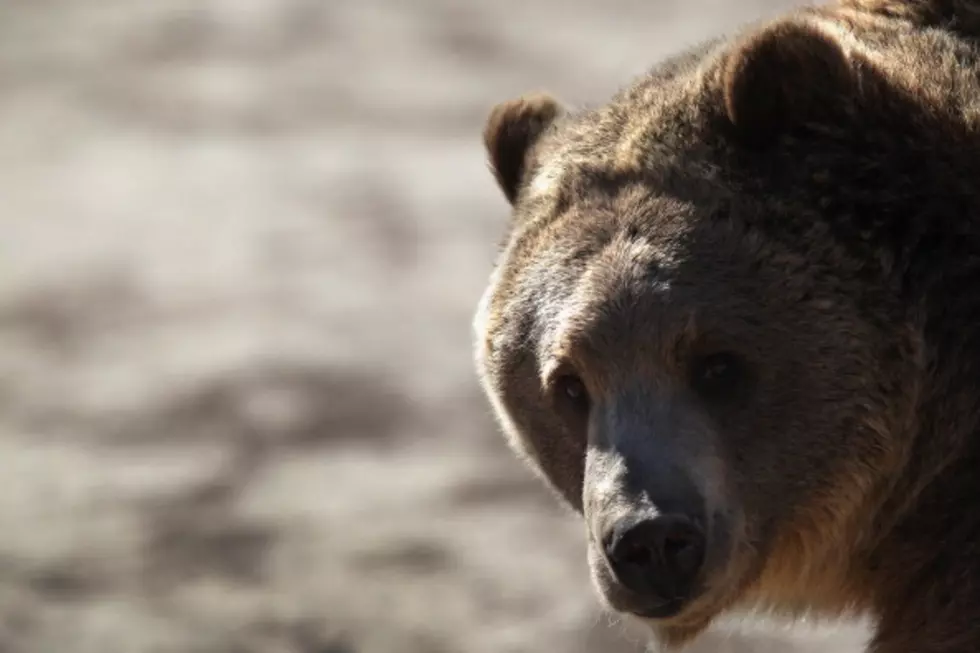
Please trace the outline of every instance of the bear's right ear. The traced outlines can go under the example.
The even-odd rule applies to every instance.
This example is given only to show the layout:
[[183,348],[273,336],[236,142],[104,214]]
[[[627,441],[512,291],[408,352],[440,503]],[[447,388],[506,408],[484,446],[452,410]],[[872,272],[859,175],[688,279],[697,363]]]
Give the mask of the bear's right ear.
[[858,67],[838,36],[816,24],[801,20],[785,20],[768,25],[741,42],[727,56],[721,73],[726,116],[743,139],[759,146],[774,141],[783,131],[805,122],[833,120],[848,110],[857,99],[860,87]]
[[509,202],[514,203],[528,167],[528,153],[541,134],[564,112],[561,104],[549,95],[539,94],[526,96],[498,104],[492,109],[484,127],[483,138],[491,168],[501,189]]

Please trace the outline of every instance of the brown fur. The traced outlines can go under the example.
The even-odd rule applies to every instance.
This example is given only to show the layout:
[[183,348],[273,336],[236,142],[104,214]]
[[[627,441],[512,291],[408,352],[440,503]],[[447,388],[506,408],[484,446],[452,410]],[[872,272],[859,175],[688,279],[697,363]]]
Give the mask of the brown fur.
[[[842,0],[837,4],[803,9],[729,39],[719,39],[668,60],[597,108],[570,112],[544,94],[503,103],[493,110],[484,134],[492,169],[513,210],[512,228],[476,320],[479,375],[511,442],[559,495],[586,518],[595,584],[614,608],[622,599],[596,551],[596,532],[613,514],[644,509],[673,491],[665,460],[692,478],[709,511],[706,528],[715,544],[706,566],[703,591],[676,617],[651,625],[664,644],[682,645],[729,608],[755,605],[792,615],[868,613],[877,621],[872,653],[965,653],[980,650],[980,480],[980,167],[980,3],[967,0]],[[736,354],[739,383],[720,404],[697,391],[697,363],[716,351]],[[556,389],[569,374],[581,379],[589,395],[588,413],[570,412]],[[627,473],[647,484],[643,492],[626,482]]]

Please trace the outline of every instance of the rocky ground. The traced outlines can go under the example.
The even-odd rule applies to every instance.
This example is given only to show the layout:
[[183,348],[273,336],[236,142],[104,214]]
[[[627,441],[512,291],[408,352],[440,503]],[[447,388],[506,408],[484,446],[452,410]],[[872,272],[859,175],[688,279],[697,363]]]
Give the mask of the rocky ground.
[[[510,455],[498,435],[471,372],[469,325],[507,210],[485,167],[478,134],[491,104],[528,90],[549,89],[569,102],[596,101],[663,55],[705,36],[779,10],[788,1],[382,0],[10,0],[0,5],[0,466],[0,651],[42,653],[622,653],[641,650],[598,606],[587,580],[581,528]],[[792,651],[854,651],[859,633],[795,635],[763,630],[742,636],[720,632],[703,643],[706,652]]]

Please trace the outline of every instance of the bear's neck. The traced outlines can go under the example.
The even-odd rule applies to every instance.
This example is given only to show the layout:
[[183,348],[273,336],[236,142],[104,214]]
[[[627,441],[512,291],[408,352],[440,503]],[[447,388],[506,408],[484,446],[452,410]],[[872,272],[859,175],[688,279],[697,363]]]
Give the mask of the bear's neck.
[[866,562],[867,585],[871,590],[872,611],[878,621],[875,644],[870,650],[876,653],[915,653],[931,651],[957,653],[980,651],[980,615],[976,612],[980,603],[980,517],[975,509],[980,491],[978,469],[980,457],[973,455],[950,464],[924,491]]
[[923,325],[926,367],[918,418],[918,429],[901,482],[894,490],[879,523],[882,528],[863,568],[879,623],[873,653],[912,653],[931,651],[954,653],[980,650],[980,488],[980,256],[980,242],[963,241],[955,252],[946,252],[947,273],[932,275],[919,288],[920,311],[927,316]]

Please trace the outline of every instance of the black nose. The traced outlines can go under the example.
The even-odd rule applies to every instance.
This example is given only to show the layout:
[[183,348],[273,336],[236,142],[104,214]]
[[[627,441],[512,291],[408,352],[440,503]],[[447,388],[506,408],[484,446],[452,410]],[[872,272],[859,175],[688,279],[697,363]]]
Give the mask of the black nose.
[[644,616],[657,617],[669,616],[692,592],[704,559],[705,539],[703,532],[691,519],[681,515],[664,515],[645,519],[627,518],[616,523],[605,539],[605,552],[611,568],[618,581],[644,603],[649,605]]

